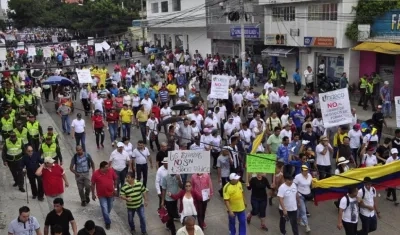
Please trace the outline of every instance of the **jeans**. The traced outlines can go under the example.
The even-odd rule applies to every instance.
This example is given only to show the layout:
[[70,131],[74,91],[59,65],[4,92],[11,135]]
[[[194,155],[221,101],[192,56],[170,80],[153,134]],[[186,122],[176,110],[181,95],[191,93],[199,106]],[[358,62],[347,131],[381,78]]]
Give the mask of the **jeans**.
[[118,179],[117,186],[117,190],[119,196],[119,194],[120,188],[124,185],[127,172],[127,169],[121,170],[123,171],[118,171],[114,169],[115,172],[118,178],[117,181]]
[[117,131],[118,125],[115,121],[114,123],[108,123],[109,133],[110,133],[110,137],[112,144],[117,138]]
[[85,146],[86,148],[85,143],[85,138],[86,140],[85,132],[81,132],[83,133],[75,133],[75,136],[76,146],[81,145],[81,146],[84,152],[85,150],[86,152]]
[[237,235],[246,235],[246,215],[245,211],[240,211],[242,212],[234,212],[233,211],[234,215],[232,218],[230,215],[228,215],[229,219],[229,227],[230,235],[236,235],[236,225],[235,221],[236,217],[238,218],[239,222],[239,234]]
[[306,225],[308,225],[308,220],[306,212],[307,212],[306,205],[306,200],[303,195],[300,195],[300,204],[298,208],[298,209],[297,213],[298,211],[297,217],[301,219],[302,222]]
[[103,217],[105,224],[111,224],[110,215],[111,211],[113,207],[113,205],[114,197],[99,197],[99,200]]
[[377,228],[377,219],[376,215],[372,216],[373,217],[368,217],[361,214],[359,216],[361,220],[362,224],[362,228],[360,232],[359,230],[357,233],[357,235],[368,235],[368,233],[375,231]]
[[135,230],[134,217],[136,211],[138,215],[140,220],[140,225],[141,231],[142,233],[146,233],[146,222],[144,209],[144,205],[142,204],[140,207],[133,209],[128,208],[128,222],[131,230]]
[[142,180],[144,187],[147,187],[148,170],[148,165],[147,163],[145,164],[136,164],[136,168],[137,180],[139,180],[140,181],[142,177],[142,173],[143,175],[143,182]]
[[62,122],[62,126],[63,132],[71,133],[70,132],[69,116],[70,115],[63,115],[61,116]]
[[[287,215],[289,219],[292,229],[293,235],[299,235],[298,229],[297,218],[297,210],[295,211],[287,211]],[[280,231],[282,234],[286,234],[286,230],[285,226],[287,221],[283,214],[283,210],[279,210],[280,217],[280,221],[279,226],[280,224]]]
[[143,140],[144,144],[147,144],[146,129],[146,123],[148,122],[139,122],[140,132],[141,132],[142,140]]
[[130,138],[130,134],[131,124],[129,123],[122,123],[122,125],[123,137],[127,137]]
[[254,86],[255,82],[255,73],[251,73],[249,74],[250,76],[250,86]]
[[318,170],[320,178],[319,176],[320,181],[322,179],[329,178],[331,175],[331,166],[329,165],[330,166],[317,165]]
[[357,223],[346,222],[342,220],[343,227],[345,231],[345,234],[348,235],[357,235]]
[[382,105],[383,109],[382,110],[383,114],[385,117],[390,116],[391,116],[391,107],[392,109],[391,105],[392,107],[391,103],[386,103],[385,101]]

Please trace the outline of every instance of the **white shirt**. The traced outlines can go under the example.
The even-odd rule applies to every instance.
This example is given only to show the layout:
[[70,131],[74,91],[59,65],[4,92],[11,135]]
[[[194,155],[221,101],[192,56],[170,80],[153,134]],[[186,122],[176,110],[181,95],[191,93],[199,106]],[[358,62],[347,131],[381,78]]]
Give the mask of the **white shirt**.
[[96,110],[101,110],[99,111],[103,112],[103,106],[104,102],[102,98],[96,98],[96,100],[95,98],[93,102],[94,106],[95,111]]
[[[178,230],[176,234],[177,235],[189,235],[189,234],[185,226],[184,226]],[[198,225],[194,225],[194,230],[195,228],[194,235],[204,235],[203,231],[202,230]]]
[[354,117],[352,114],[352,119],[351,126],[355,126],[353,125],[357,124],[357,114],[354,114]]
[[132,99],[130,95],[126,95],[124,96],[123,97],[123,104],[127,104],[130,108],[131,107],[132,101]]
[[282,106],[285,104],[289,107],[289,96],[283,96],[281,97],[280,98],[280,102]]
[[[358,213],[359,209],[357,197],[352,198],[350,197],[343,196],[340,201],[339,208],[343,209],[343,212],[342,219],[344,222],[353,223],[357,223],[358,221]],[[353,221],[351,220],[352,216],[354,220]],[[352,215],[353,212],[353,217]]]
[[150,153],[147,147],[144,147],[144,149],[140,150],[136,148],[133,150],[132,154],[132,158],[134,158],[136,164],[140,164],[140,165],[148,163],[147,162],[148,157],[149,159]]
[[227,110],[225,105],[221,105],[223,106],[219,106],[219,110],[218,114],[220,119],[225,120],[226,118],[226,114]]
[[159,122],[158,121],[156,117],[153,121],[150,117],[147,121],[146,126],[147,127],[148,127],[150,132],[152,131],[154,135],[157,135],[158,134],[157,130],[157,126]]
[[250,129],[244,130],[243,129],[239,131],[240,136],[241,140],[243,140],[248,144],[252,143],[251,142],[251,139],[252,133]]
[[282,129],[279,135],[279,136],[281,139],[286,136],[289,138],[289,142],[291,142],[292,135],[292,131],[291,130],[287,131],[286,129]]
[[213,130],[219,129],[218,128],[218,117],[217,119],[214,115],[213,118],[207,117],[205,118],[204,122],[204,126],[212,129]]
[[150,113],[153,103],[151,99],[149,97],[147,100],[145,99],[142,100],[141,103],[144,107],[144,110],[148,113]]
[[297,185],[298,192],[304,195],[307,195],[311,193],[311,188],[312,178],[311,174],[308,173],[306,178],[300,173],[295,176],[293,183]]
[[270,88],[273,88],[273,83],[270,83],[266,82],[264,86],[264,88],[268,93],[268,89]]
[[239,105],[239,107],[242,107],[243,97],[243,95],[239,93],[235,93],[232,98],[233,98],[233,102],[234,106],[237,105]]
[[352,129],[348,132],[348,136],[350,139],[350,148],[355,149],[355,148],[359,148],[361,144],[360,145],[361,141],[362,133],[360,130],[356,131],[353,129]]
[[190,150],[204,150],[205,147],[203,143],[200,143],[200,145],[198,145],[195,143],[190,146]]
[[126,144],[124,144],[124,151],[128,153],[131,158],[132,156],[133,145],[129,142],[126,146]]
[[399,158],[398,156],[395,160],[393,157],[394,156],[389,156],[385,163],[386,164],[388,164],[396,160],[399,160]]
[[200,141],[204,146],[205,150],[207,147],[207,149],[211,149],[212,146],[210,146],[211,142],[213,141],[214,137],[210,134],[207,135],[203,134],[202,136],[201,134]]
[[376,134],[372,136],[370,135],[372,134],[369,134],[365,135],[363,139],[363,143],[366,144],[369,142],[378,142],[378,136]]
[[288,123],[289,114],[283,114],[281,117],[281,123],[283,127],[287,125],[286,124]]
[[364,154],[363,159],[362,157],[362,162],[360,163],[365,164],[366,167],[369,167],[374,166],[378,164],[377,159],[378,158],[374,155],[369,156],[368,154]]
[[72,127],[74,128],[74,132],[77,133],[83,133],[85,130],[85,120],[81,118],[80,120],[76,119],[73,120],[71,124],[71,128]]
[[[371,186],[369,190],[364,186],[364,187],[360,189],[359,190],[357,196],[359,198],[363,201],[364,205],[369,206],[374,206],[374,199],[376,196],[376,190],[375,188]],[[360,207],[360,214],[367,217],[371,217],[375,215],[375,211],[373,209],[372,211],[366,208]],[[364,196],[363,194],[363,190],[364,188]]]
[[196,116],[193,112],[191,115],[190,113],[187,117],[191,120],[197,121],[196,122],[196,126],[200,129],[201,129],[201,125],[203,121],[203,116],[199,114],[197,115]]
[[160,195],[161,193],[161,187],[160,189],[162,179],[166,176],[168,175],[168,168],[167,170],[164,166],[160,166],[162,167],[159,167],[156,174],[155,185],[157,193],[158,194]]
[[33,87],[32,89],[32,93],[35,97],[40,98],[41,98],[42,88],[40,87]]
[[307,69],[306,69],[303,74],[305,79],[306,84],[307,83],[309,83],[313,82],[313,73],[308,71]]
[[263,66],[260,64],[258,64],[257,67],[257,73],[259,74],[263,74]]
[[[283,198],[284,205],[286,210],[289,211],[296,211],[297,209],[297,193],[298,193],[297,189],[296,184],[292,183],[292,184],[293,185],[289,186],[284,183],[279,187],[278,191],[277,196],[281,198]],[[279,202],[279,209],[282,210],[283,210],[280,204]]]
[[235,124],[227,122],[224,124],[224,134],[228,135],[226,136],[231,135],[232,132],[235,128]]
[[242,83],[244,87],[249,87],[250,85],[250,80],[249,79],[245,77],[242,82]]
[[280,98],[277,92],[271,91],[269,94],[269,101],[272,103],[276,103],[280,101]]
[[[316,147],[316,154],[317,158],[316,161],[317,165],[326,166],[331,166],[331,161],[329,149],[326,151],[325,155],[322,155],[321,153],[324,149],[325,148],[322,144],[318,144]],[[328,144],[330,148],[332,147],[330,146],[332,145]]]
[[166,120],[171,117],[171,111],[170,107],[165,108],[163,107],[160,111],[161,120]]
[[129,160],[130,162],[130,157],[128,153],[126,151],[122,151],[122,153],[118,152],[118,150],[116,149],[111,153],[110,157],[109,162],[110,160],[113,169],[117,171],[121,171],[125,169],[127,167]]
[[138,107],[140,104],[140,100],[139,96],[133,96],[132,99],[132,107]]

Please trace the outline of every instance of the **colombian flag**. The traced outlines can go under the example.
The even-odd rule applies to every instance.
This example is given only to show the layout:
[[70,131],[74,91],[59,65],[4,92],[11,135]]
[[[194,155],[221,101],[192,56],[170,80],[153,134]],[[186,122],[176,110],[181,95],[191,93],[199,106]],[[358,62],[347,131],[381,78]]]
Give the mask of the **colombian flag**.
[[356,186],[360,189],[363,185],[362,181],[366,177],[372,178],[373,186],[378,190],[384,189],[388,187],[395,187],[400,185],[400,161],[398,160],[386,165],[380,165],[371,167],[361,168],[352,169],[346,172],[339,175],[335,175],[329,178],[321,180],[313,179],[312,185],[314,193],[314,201],[316,205],[320,202],[328,200],[335,200],[345,195],[348,191],[348,187],[352,186]]
[[252,143],[251,148],[251,152],[249,153],[254,154],[258,151],[257,150],[258,146],[260,145],[264,136],[265,132],[264,130],[264,132],[260,134],[256,137]]

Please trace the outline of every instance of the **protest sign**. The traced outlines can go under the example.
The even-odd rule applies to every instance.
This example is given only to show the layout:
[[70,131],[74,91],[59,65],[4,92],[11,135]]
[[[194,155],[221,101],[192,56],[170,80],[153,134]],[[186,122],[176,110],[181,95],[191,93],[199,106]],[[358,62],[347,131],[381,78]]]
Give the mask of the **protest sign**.
[[28,49],[28,56],[36,56],[36,50],[35,46],[29,46]]
[[102,52],[103,50],[102,43],[95,43],[95,52]]
[[44,47],[43,50],[43,57],[46,58],[50,58],[51,56],[51,48],[49,47]]
[[17,50],[20,51],[21,50],[25,50],[25,46],[24,42],[18,42],[17,45]]
[[201,150],[182,150],[178,151],[169,151],[168,156],[168,174],[185,174],[206,173],[210,173],[210,152]]
[[5,43],[3,48],[3,44],[1,48],[0,46],[0,61],[4,61],[7,60],[6,55],[7,57],[7,52],[5,47]]
[[72,40],[70,43],[71,47],[75,49],[77,49],[75,48],[79,45],[78,44],[77,40]]
[[319,99],[324,127],[327,128],[348,124],[352,122],[352,118],[350,102],[349,97],[348,88],[341,89],[332,91],[319,94]]
[[247,172],[252,173],[269,173],[273,174],[275,173],[276,161],[276,155],[274,154],[250,154],[252,155],[247,155],[246,160],[246,166]]
[[216,99],[228,99],[229,84],[230,78],[229,76],[225,75],[213,75],[212,77],[211,84],[210,97]]
[[58,36],[52,36],[52,42],[54,43],[58,43]]
[[94,45],[94,41],[93,37],[88,37],[88,45],[89,45],[93,46]]
[[110,45],[105,41],[102,42],[102,48],[103,46],[104,50],[109,50],[110,49]]
[[397,97],[394,97],[395,102],[396,118],[396,127],[400,127],[400,96],[395,96]]
[[77,77],[78,77],[79,83],[89,83],[91,84],[93,82],[90,71],[89,69],[76,69]]

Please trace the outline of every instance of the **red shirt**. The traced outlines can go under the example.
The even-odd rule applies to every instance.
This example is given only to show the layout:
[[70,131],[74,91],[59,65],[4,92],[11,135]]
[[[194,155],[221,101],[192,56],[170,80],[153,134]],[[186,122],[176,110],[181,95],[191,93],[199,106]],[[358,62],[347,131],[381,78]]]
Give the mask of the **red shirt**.
[[55,163],[51,169],[45,168],[43,168],[42,174],[43,186],[44,194],[47,196],[53,196],[58,195],[64,193],[64,185],[63,176],[65,173],[63,168],[57,164],[56,165]]
[[117,179],[117,175],[116,174],[112,168],[109,168],[107,172],[105,173],[101,172],[100,169],[96,170],[93,174],[92,176],[91,183],[96,185],[96,190],[98,198],[99,197],[112,197],[114,194],[114,183]]
[[116,97],[115,99],[116,103],[116,107],[120,109],[123,107],[123,97]]
[[109,112],[108,114],[107,112],[106,121],[109,122],[114,122],[119,120],[119,114],[116,112]]
[[121,72],[121,78],[124,79],[126,78],[127,73],[127,69],[122,69]]
[[104,105],[106,110],[110,110],[112,108],[113,104],[113,100],[111,99],[105,99],[104,101]]
[[160,111],[160,110],[159,106],[153,106],[151,110],[152,113],[154,113],[156,119],[157,118],[159,120],[161,120]]
[[93,123],[94,121],[94,128],[103,128],[104,126],[103,119],[101,115],[94,115],[92,118]]

